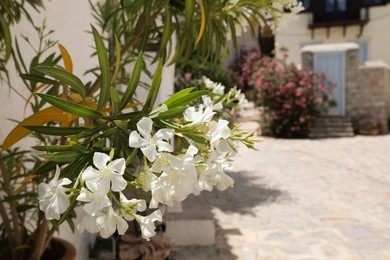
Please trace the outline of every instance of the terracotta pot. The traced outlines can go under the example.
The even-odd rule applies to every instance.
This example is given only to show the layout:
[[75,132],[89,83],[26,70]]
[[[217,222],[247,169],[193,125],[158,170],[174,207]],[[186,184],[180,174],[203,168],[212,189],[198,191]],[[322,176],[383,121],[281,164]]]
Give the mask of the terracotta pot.
[[67,260],[72,260],[76,259],[76,248],[69,242],[65,240],[58,238],[53,238],[51,245],[45,252],[42,257],[41,260],[50,260],[54,259]]
[[[53,238],[51,242],[49,247],[46,250],[41,258],[41,260],[51,260],[55,259],[66,260],[72,260],[76,259],[76,249],[72,244],[65,240],[58,238]],[[20,256],[20,259],[30,259],[31,257],[32,252],[27,250],[26,250],[22,256]],[[2,255],[1,254],[0,259],[12,259],[12,254],[8,251]],[[8,241],[0,241],[0,248],[1,248],[8,245]]]

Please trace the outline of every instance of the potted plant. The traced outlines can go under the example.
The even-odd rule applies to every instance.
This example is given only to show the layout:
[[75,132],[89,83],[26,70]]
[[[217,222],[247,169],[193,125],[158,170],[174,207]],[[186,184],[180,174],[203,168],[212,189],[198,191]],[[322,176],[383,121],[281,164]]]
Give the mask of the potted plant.
[[[129,220],[139,224],[143,238],[149,240],[155,233],[155,222],[161,220],[160,204],[172,205],[174,201],[182,201],[190,194],[198,194],[204,190],[210,191],[215,186],[221,191],[233,185],[233,179],[225,173],[236,150],[236,143],[242,143],[250,148],[254,148],[254,133],[242,131],[220,117],[223,110],[239,103],[237,92],[234,88],[227,93],[216,91],[220,85],[208,80],[205,89],[186,88],[174,94],[160,104],[156,104],[164,65],[174,62],[179,57],[197,50],[200,56],[206,57],[213,53],[217,58],[226,47],[225,24],[232,25],[229,30],[234,40],[237,33],[234,25],[249,20],[250,16],[264,18],[262,11],[267,10],[276,20],[285,10],[264,0],[254,1],[135,1],[106,1],[93,6],[99,20],[100,30],[92,27],[96,56],[100,66],[89,71],[95,76],[93,81],[87,82],[73,73],[73,60],[64,46],[59,46],[60,53],[43,57],[42,52],[28,69],[22,65],[21,57],[17,55],[15,59],[22,77],[32,94],[27,103],[32,107],[32,114],[19,123],[7,136],[2,145],[2,189],[0,203],[0,214],[3,220],[1,236],[8,244],[5,248],[14,258],[25,258],[40,259],[60,226],[66,222],[72,227],[98,234],[106,238],[117,232],[120,236],[127,230]],[[145,84],[139,80],[142,72],[152,75],[146,100],[137,100],[136,95],[138,88]],[[158,44],[158,49],[152,58],[159,65],[151,74],[145,66],[146,51],[151,44]],[[29,135],[36,139],[37,145],[23,152],[14,149],[16,143]],[[150,193],[151,200],[147,201],[139,198],[135,194],[125,195],[124,191],[130,187]],[[76,206],[82,206],[86,215],[80,223],[74,223]],[[173,149],[173,136],[182,144],[180,149]],[[176,51],[172,47],[172,34],[177,36]],[[47,35],[40,28],[37,33],[44,39]],[[281,7],[295,8],[292,1]],[[153,210],[146,216],[142,214],[147,208]],[[28,219],[32,221],[31,228],[27,228]],[[45,42],[52,46],[56,45],[54,41]],[[217,38],[215,45],[208,42]],[[175,55],[169,59],[171,50]]]

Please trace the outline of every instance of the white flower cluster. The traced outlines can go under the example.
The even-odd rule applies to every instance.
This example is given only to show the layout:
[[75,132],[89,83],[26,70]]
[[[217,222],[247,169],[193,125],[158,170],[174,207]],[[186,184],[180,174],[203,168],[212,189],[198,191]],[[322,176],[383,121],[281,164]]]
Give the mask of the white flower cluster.
[[[111,157],[103,153],[96,152],[93,157],[93,163],[96,168],[89,166],[82,173],[81,177],[87,187],[82,187],[76,200],[84,203],[84,210],[87,214],[78,227],[81,231],[86,230],[92,233],[100,232],[100,235],[104,238],[108,238],[118,229],[118,234],[123,235],[129,227],[126,220],[130,221],[135,220],[140,224],[143,238],[148,239],[155,235],[155,230],[154,221],[162,221],[161,211],[157,210],[148,216],[142,216],[135,213],[146,211],[146,201],[135,199],[128,200],[122,192],[127,186],[127,182],[123,177],[125,169],[125,160],[122,158],[109,162]],[[54,219],[59,220],[61,214],[67,210],[70,204],[68,196],[64,193],[69,190],[61,186],[72,184],[70,180],[66,178],[58,180],[60,172],[58,165],[57,170],[54,178],[47,184],[42,182],[38,188],[40,209],[44,211],[46,218],[50,220]],[[111,192],[119,192],[119,198],[117,202],[118,209],[114,210],[112,202],[110,198],[114,198]]]
[[[63,187],[72,184],[71,180],[64,178],[59,180],[60,170],[58,166],[53,179],[48,183],[41,183],[38,188],[40,209],[45,212],[46,218],[50,220],[55,219],[61,221],[61,215],[70,207],[70,197],[76,197],[76,202],[82,203],[86,215],[78,226],[81,231],[86,230],[93,233],[99,232],[102,237],[107,238],[117,231],[121,235],[125,233],[128,227],[127,221],[137,221],[140,226],[143,238],[148,239],[155,235],[155,221],[162,221],[161,210],[156,210],[146,217],[137,213],[147,210],[147,201],[135,198],[128,200],[123,193],[128,185],[133,185],[151,194],[151,198],[148,205],[150,209],[158,208],[159,204],[165,204],[171,207],[174,202],[182,201],[190,194],[198,195],[202,190],[211,191],[215,187],[220,190],[233,186],[234,180],[224,172],[231,167],[231,158],[235,153],[235,140],[245,143],[251,140],[243,138],[240,132],[230,129],[228,121],[223,119],[215,120],[217,112],[223,109],[221,101],[222,97],[244,104],[246,100],[243,94],[235,89],[224,95],[224,87],[204,77],[204,82],[208,88],[213,90],[211,96],[202,96],[202,103],[196,106],[189,107],[184,111],[180,120],[175,122],[176,127],[157,129],[151,117],[143,117],[136,125],[136,129],[129,134],[129,147],[139,149],[143,160],[142,171],[135,174],[136,179],[130,182],[126,181],[123,176],[125,172],[126,162],[124,158],[112,160],[113,154],[108,155],[100,152],[95,152],[93,156],[93,164],[82,171],[72,188]],[[182,151],[174,151],[172,144],[174,135],[180,138],[185,147]]]

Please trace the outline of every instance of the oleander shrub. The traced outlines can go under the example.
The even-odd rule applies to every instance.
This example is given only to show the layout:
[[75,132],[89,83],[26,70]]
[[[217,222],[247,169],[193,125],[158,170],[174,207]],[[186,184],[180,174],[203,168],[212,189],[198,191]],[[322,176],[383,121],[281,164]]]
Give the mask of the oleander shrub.
[[333,88],[334,84],[326,81],[325,75],[316,73],[312,71],[304,71],[300,69],[293,63],[287,63],[286,58],[286,54],[282,59],[267,57],[261,57],[254,61],[250,61],[252,69],[251,76],[251,80],[247,79],[249,86],[256,90],[256,102],[262,109],[261,126],[264,134],[278,137],[289,138],[303,138],[308,136],[310,128],[318,117],[325,112],[330,105],[330,101],[329,96]]

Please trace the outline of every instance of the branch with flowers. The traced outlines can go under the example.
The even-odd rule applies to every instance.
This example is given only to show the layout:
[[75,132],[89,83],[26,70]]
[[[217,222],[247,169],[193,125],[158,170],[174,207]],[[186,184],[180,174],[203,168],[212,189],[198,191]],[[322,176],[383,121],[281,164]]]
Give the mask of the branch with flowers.
[[[221,85],[206,78],[202,79],[201,88],[187,88],[177,92],[160,104],[155,104],[160,90],[164,65],[180,56],[189,56],[196,50],[202,56],[214,55],[219,57],[226,48],[226,32],[230,32],[234,41],[237,35],[236,25],[245,26],[244,22],[254,27],[252,20],[263,19],[264,13],[275,14],[270,18],[279,19],[285,10],[265,0],[247,1],[160,1],[155,0],[145,1],[134,0],[130,1],[108,1],[96,5],[95,12],[101,14],[100,26],[102,33],[92,27],[99,67],[90,70],[95,76],[94,80],[86,83],[73,72],[73,62],[65,46],[59,45],[60,55],[54,53],[45,57],[40,48],[28,69],[16,46],[15,62],[24,82],[32,93],[25,104],[31,106],[33,113],[17,125],[4,140],[2,147],[4,154],[0,161],[3,191],[0,198],[0,213],[4,224],[0,229],[4,238],[8,239],[9,243],[5,250],[11,251],[13,260],[28,255],[33,259],[40,259],[55,233],[65,221],[74,229],[75,207],[82,205],[86,215],[77,227],[107,238],[115,232],[122,234],[128,229],[128,220],[139,223],[143,239],[149,239],[155,235],[155,222],[162,219],[159,204],[171,205],[175,202],[184,200],[188,195],[212,190],[214,186],[221,191],[233,185],[233,179],[225,173],[232,165],[232,159],[240,143],[254,149],[254,133],[243,131],[223,118],[225,112],[246,103],[244,96],[235,87],[226,93]],[[156,71],[149,73],[145,65],[146,51],[156,40],[159,46],[153,58],[158,64]],[[136,94],[138,88],[144,85],[140,80],[142,71],[152,75],[146,100],[138,100]],[[16,143],[30,135],[36,138],[37,145],[26,151],[10,150]],[[131,188],[140,189],[150,194],[150,200],[145,200],[125,191]],[[173,33],[177,36],[178,43],[174,52],[171,45]],[[284,7],[294,8],[293,1],[287,1]],[[153,210],[151,214],[146,215],[141,212]],[[171,50],[174,57],[168,61]],[[26,219],[33,223],[27,227]],[[227,30],[222,24],[230,24]],[[62,59],[64,66],[58,64]]]

